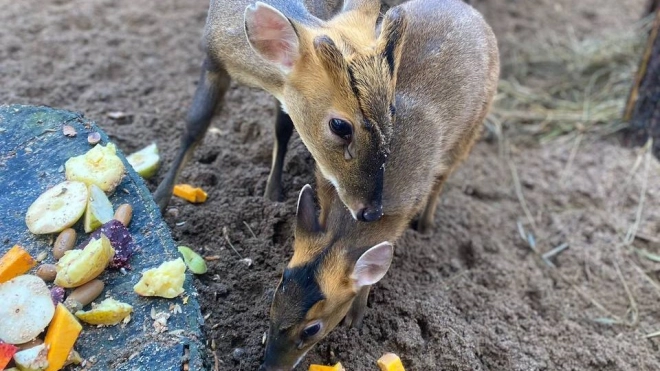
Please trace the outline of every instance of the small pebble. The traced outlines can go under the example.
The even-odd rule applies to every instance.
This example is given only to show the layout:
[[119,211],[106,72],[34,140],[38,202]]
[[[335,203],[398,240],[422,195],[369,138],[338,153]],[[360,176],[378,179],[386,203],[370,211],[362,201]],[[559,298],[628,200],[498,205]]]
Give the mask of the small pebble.
[[88,134],[88,143],[92,145],[94,145],[100,142],[101,138],[100,133],[96,132],[92,132]]
[[249,258],[244,258],[240,260],[241,262],[245,264],[249,267],[253,264],[253,260]]
[[75,137],[77,134],[76,129],[69,125],[63,125],[62,129],[65,136],[71,137]]
[[246,351],[242,348],[235,348],[232,353],[232,357],[236,360],[238,361],[239,360],[244,356],[245,352]]

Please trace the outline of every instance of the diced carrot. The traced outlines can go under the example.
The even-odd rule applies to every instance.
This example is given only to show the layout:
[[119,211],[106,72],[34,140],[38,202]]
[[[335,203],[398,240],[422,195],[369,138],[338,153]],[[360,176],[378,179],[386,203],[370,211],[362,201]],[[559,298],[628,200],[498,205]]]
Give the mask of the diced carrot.
[[82,330],[82,326],[63,304],[59,303],[56,308],[54,317],[48,328],[44,342],[49,347],[48,358],[49,365],[46,371],[56,371],[62,369],[66,362],[69,355],[72,350],[79,335]]
[[5,282],[25,273],[35,266],[37,263],[26,250],[16,244],[0,259],[0,283]]
[[311,365],[310,366],[308,371],[344,371],[344,369],[340,362],[338,363],[333,366],[329,366],[313,364]]
[[200,188],[192,186],[188,184],[178,184],[174,186],[173,193],[176,196],[184,199],[192,203],[204,203],[207,199],[207,193]]
[[400,359],[396,354],[390,353],[386,353],[377,361],[378,366],[379,366],[381,371],[405,371],[402,363]]
[[17,347],[11,344],[4,343],[0,342],[0,370],[4,370],[7,365],[8,365],[15,353],[17,353],[18,349]]

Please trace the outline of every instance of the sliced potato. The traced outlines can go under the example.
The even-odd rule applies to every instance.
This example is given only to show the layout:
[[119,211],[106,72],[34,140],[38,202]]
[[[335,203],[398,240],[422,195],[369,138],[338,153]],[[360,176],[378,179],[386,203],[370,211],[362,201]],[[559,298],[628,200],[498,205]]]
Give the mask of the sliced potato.
[[56,263],[57,273],[54,283],[57,285],[66,288],[71,288],[80,286],[94,279],[102,273],[111,261],[115,252],[106,236],[102,233],[100,239],[93,239],[84,249],[80,250],[79,249],[67,251],[63,257]]
[[153,177],[158,171],[160,164],[160,159],[156,143],[153,143],[148,146],[128,156],[127,155],[127,160],[139,175],[146,179]]
[[131,305],[118,301],[112,298],[108,298],[88,311],[76,311],[75,316],[84,322],[95,325],[116,325],[130,315],[133,309]]
[[88,186],[89,194],[89,200],[85,214],[84,223],[84,229],[86,233],[92,232],[105,223],[113,219],[114,217],[114,213],[112,205],[107,196],[99,187],[94,184]]
[[112,193],[122,180],[125,170],[123,162],[116,154],[116,147],[112,142],[105,147],[99,144],[96,145],[86,153],[82,155],[70,158],[65,164],[65,173],[67,180],[74,180],[81,181],[87,184],[94,184],[108,194]]
[[14,356],[14,361],[17,367],[20,371],[42,371],[48,368],[49,363],[47,359],[48,349],[44,343],[40,345],[18,352]]
[[35,275],[21,275],[0,285],[0,319],[0,339],[7,343],[14,344],[20,344],[28,342],[40,334],[48,325],[53,317],[55,310],[49,290],[44,281]]
[[141,296],[157,296],[167,298],[173,298],[179,295],[183,292],[183,284],[185,280],[185,273],[186,265],[180,257],[174,260],[162,263],[159,267],[150,269],[144,272],[141,279],[134,287],[134,291]]
[[54,186],[39,196],[31,205],[27,211],[25,219],[28,229],[35,234],[46,234],[59,232],[73,225],[80,219],[84,212],[87,204],[88,194],[87,186],[84,183],[76,181],[65,181]]

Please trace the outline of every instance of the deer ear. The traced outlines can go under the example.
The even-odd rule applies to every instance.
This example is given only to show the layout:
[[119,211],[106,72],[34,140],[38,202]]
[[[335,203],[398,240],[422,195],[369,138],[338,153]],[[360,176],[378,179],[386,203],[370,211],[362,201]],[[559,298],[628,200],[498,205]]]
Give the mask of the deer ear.
[[279,68],[285,72],[289,72],[299,55],[299,38],[290,20],[285,17],[280,11],[262,2],[258,2],[247,7],[244,14],[245,30],[249,43],[255,52],[267,60],[276,64]]
[[398,6],[390,9],[385,15],[383,21],[381,33],[378,40],[378,48],[383,57],[387,62],[392,78],[395,79],[401,58],[405,39],[404,35],[406,31],[408,23],[405,11],[402,7]]
[[363,253],[356,263],[353,271],[352,278],[358,288],[375,284],[382,279],[387,272],[391,264],[393,257],[393,246],[388,242],[382,242]]
[[309,184],[306,184],[300,192],[297,206],[296,225],[296,234],[302,233],[305,234],[314,234],[321,231],[320,223],[316,212],[315,197],[312,188]]

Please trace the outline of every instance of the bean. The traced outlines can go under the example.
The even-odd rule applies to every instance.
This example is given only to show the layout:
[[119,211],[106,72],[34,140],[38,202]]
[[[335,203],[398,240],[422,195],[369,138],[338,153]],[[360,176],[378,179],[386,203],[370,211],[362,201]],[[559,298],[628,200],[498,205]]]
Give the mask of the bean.
[[94,300],[100,295],[104,288],[104,282],[100,280],[95,279],[75,289],[67,298],[65,302],[74,301],[78,302],[83,306],[90,304]]
[[35,274],[46,282],[50,282],[54,281],[57,274],[56,267],[55,265],[51,264],[43,264],[38,267]]
[[74,247],[76,240],[76,231],[70,228],[67,228],[60,233],[57,238],[54,244],[53,249],[53,254],[55,258],[59,260],[64,256],[65,252],[70,250]]
[[128,227],[129,224],[131,220],[133,211],[131,205],[129,204],[123,204],[118,207],[116,211],[115,210],[114,219],[115,219],[121,222],[124,226]]

